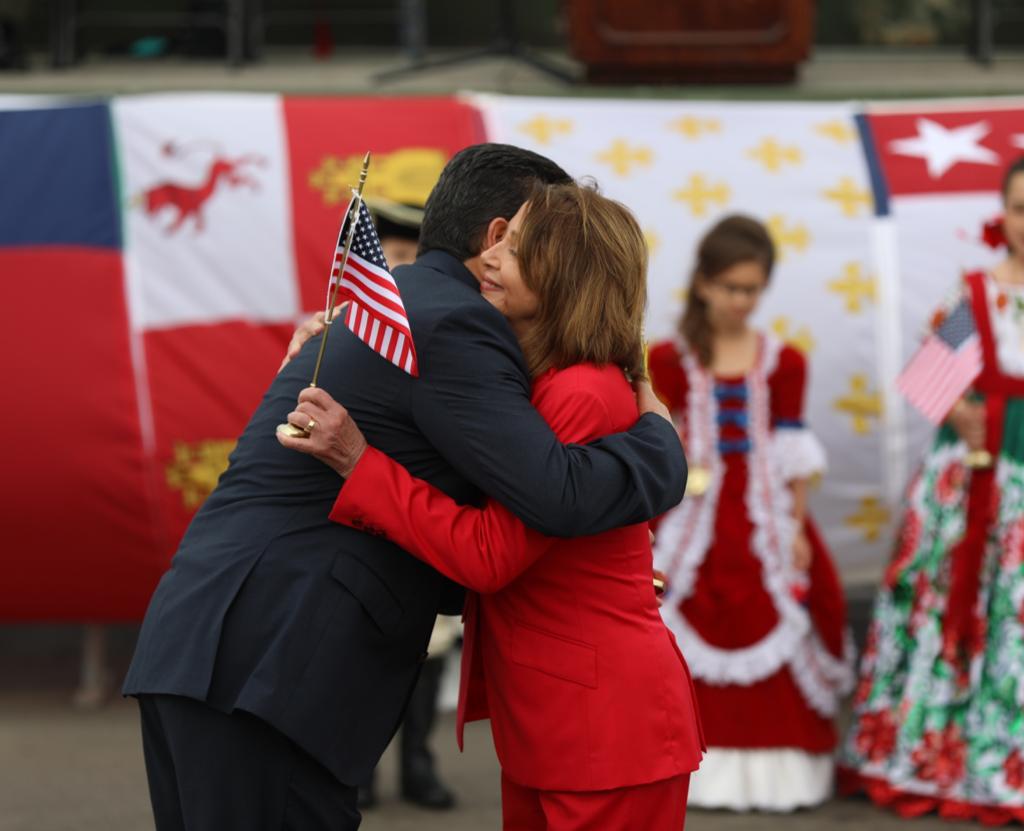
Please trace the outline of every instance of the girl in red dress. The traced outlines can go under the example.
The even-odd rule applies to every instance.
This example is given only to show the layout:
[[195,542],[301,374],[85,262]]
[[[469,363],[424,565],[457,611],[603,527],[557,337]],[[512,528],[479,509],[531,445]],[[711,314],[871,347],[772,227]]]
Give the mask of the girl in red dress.
[[751,327],[749,321],[768,282],[774,259],[773,245],[765,227],[751,218],[731,215],[712,228],[700,244],[679,337],[652,347],[649,363],[654,388],[668,404],[680,426],[690,469],[687,496],[658,526],[654,565],[665,573],[670,587],[661,611],[691,665],[709,751],[690,788],[690,804],[705,807],[786,811],[823,802],[831,794],[836,733],[834,722],[839,698],[852,682],[852,650],[845,635],[845,601],[831,559],[806,510],[807,481],[824,470],[824,451],[802,421],[806,363],[802,353]]
[[[660,615],[654,588],[649,527],[643,523],[580,539],[550,539],[530,530],[493,499],[482,508],[461,506],[378,451],[368,447],[342,489],[331,517],[341,523],[376,530],[468,589],[458,725],[460,744],[463,721],[489,717],[501,767],[505,831],[679,831],[683,828],[689,775],[699,765],[703,744],[687,667]],[[627,209],[589,189],[571,185],[542,188],[511,220],[501,242],[483,253],[482,293],[512,324],[534,379],[532,402],[563,442],[588,442],[632,426],[640,414],[630,380],[644,377],[642,323],[646,294],[646,250],[641,230]],[[563,487],[562,482],[537,482],[536,487]]]

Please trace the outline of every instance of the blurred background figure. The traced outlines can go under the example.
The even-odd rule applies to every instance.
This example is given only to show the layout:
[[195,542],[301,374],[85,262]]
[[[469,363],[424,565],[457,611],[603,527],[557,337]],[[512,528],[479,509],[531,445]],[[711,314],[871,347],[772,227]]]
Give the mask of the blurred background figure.
[[1022,157],[1007,169],[1002,188],[1004,216],[988,225],[984,234],[993,247],[1006,248],[1006,256],[991,269],[968,274],[932,320],[932,337],[975,357],[963,376],[953,364],[939,371],[968,391],[949,410],[920,469],[909,487],[900,536],[877,597],[854,704],[854,718],[841,757],[841,781],[846,791],[864,790],[876,802],[909,817],[933,810],[950,819],[978,819],[990,825],[1024,821],[1024,725],[1020,713],[1024,695],[1024,161]]
[[689,799],[691,806],[740,810],[788,811],[822,803],[831,796],[839,698],[852,683],[852,643],[845,643],[845,600],[831,557],[807,512],[808,482],[825,471],[825,450],[803,422],[807,363],[800,351],[754,328],[749,322],[770,280],[776,254],[769,232],[758,220],[734,214],[716,223],[699,242],[678,338],[652,346],[649,363],[653,384],[678,419],[689,466],[688,492],[682,504],[667,515],[657,529],[654,566],[666,572],[669,588],[661,609],[692,669],[709,751],[693,777]]

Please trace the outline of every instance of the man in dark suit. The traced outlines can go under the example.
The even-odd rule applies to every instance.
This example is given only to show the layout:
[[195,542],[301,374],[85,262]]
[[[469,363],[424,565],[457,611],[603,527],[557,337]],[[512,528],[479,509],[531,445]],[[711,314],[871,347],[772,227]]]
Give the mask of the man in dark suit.
[[[123,692],[139,697],[147,770],[158,830],[356,829],[360,821],[353,784],[365,780],[394,732],[416,680],[437,611],[458,613],[462,590],[370,528],[355,530],[331,524],[327,516],[344,480],[315,458],[284,449],[275,438],[275,426],[291,410],[311,375],[319,340],[314,339],[277,376],[238,442],[227,470],[191,525],[150,604]],[[475,502],[485,493],[501,501],[531,526],[553,536],[580,536],[646,520],[678,503],[685,483],[685,463],[675,431],[666,420],[648,414],[629,431],[586,446],[562,446],[530,403],[530,380],[518,344],[505,319],[477,293],[479,253],[499,238],[535,183],[569,180],[559,166],[527,150],[492,144],[469,147],[452,158],[427,202],[417,263],[395,270],[415,338],[420,376],[414,379],[378,356],[342,326],[334,327],[320,375],[320,386],[350,411],[371,443],[461,502]]]

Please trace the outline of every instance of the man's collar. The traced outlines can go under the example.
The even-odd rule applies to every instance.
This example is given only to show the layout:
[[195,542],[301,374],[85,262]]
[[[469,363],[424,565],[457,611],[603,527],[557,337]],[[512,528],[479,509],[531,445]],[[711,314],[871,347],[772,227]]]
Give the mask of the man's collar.
[[476,278],[468,268],[459,260],[449,253],[438,250],[430,250],[420,255],[414,265],[427,267],[442,272],[479,291],[479,284]]

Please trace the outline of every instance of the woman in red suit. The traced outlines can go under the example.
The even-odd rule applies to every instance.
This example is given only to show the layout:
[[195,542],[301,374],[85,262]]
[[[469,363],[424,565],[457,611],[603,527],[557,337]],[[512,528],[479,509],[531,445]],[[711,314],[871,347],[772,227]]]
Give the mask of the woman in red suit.
[[[380,529],[397,544],[469,589],[465,613],[465,640],[457,730],[461,747],[463,721],[489,718],[501,769],[505,830],[678,831],[683,828],[689,775],[699,765],[703,744],[688,671],[673,638],[661,619],[652,579],[652,552],[645,523],[578,540],[547,538],[529,529],[494,500],[480,508],[461,506],[376,450],[367,448],[341,492],[331,516],[339,523]],[[482,255],[485,269],[481,292],[510,319],[534,376],[533,402],[562,441],[584,443],[629,427],[639,416],[631,379],[643,379],[642,320],[646,295],[646,250],[641,230],[625,207],[572,184],[541,189],[511,221],[504,239]],[[537,487],[561,487],[561,482],[538,482]]]

